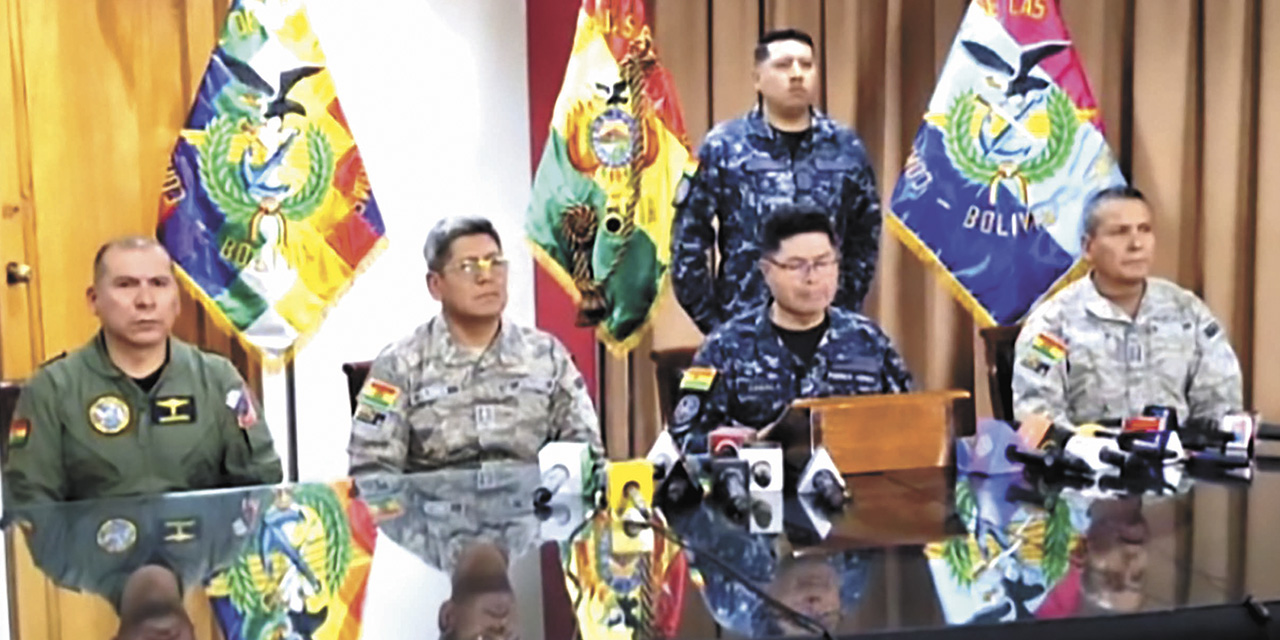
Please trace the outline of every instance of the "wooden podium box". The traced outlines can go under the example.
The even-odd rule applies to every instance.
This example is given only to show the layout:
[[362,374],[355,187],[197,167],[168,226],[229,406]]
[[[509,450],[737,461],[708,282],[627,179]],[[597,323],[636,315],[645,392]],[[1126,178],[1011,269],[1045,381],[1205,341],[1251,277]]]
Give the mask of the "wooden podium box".
[[905,469],[944,467],[949,464],[952,447],[953,426],[951,413],[954,401],[971,397],[967,391],[949,390],[898,394],[829,397],[796,400],[793,409],[809,409],[813,444],[825,446],[839,470],[845,475]]

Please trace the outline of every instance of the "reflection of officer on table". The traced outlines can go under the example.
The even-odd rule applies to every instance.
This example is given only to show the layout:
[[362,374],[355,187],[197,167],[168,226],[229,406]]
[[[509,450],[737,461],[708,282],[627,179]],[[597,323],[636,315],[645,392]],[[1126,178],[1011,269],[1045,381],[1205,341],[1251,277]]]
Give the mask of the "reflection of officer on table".
[[101,322],[101,331],[84,347],[41,368],[22,391],[8,435],[8,458],[4,464],[5,504],[80,499],[277,482],[282,478],[281,465],[259,408],[232,364],[222,357],[201,351],[169,335],[179,311],[179,296],[172,261],[162,246],[148,238],[128,238],[103,245],[94,260],[94,283],[87,291],[88,301]]
[[50,504],[15,509],[11,513],[24,531],[34,562],[47,577],[62,587],[99,594],[113,604],[121,616],[123,627],[161,624],[150,618],[163,618],[181,611],[181,597],[177,598],[177,612],[153,602],[139,610],[134,596],[143,596],[171,582],[179,593],[233,562],[254,527],[257,516],[255,490],[85,501],[74,504]]
[[910,389],[911,376],[886,335],[870,318],[832,305],[839,273],[840,248],[826,214],[803,205],[787,205],[765,222],[759,244],[764,254],[758,265],[773,297],[770,303],[739,315],[720,326],[703,342],[681,384],[681,396],[674,413],[671,431],[678,442],[691,451],[705,451],[708,432],[719,426],[733,424],[761,428],[780,418],[795,398],[904,392]]
[[1242,407],[1242,376],[1239,364],[1224,331],[1205,304],[1192,293],[1168,281],[1148,276],[1155,251],[1152,211],[1139,191],[1126,186],[1100,191],[1086,206],[1084,252],[1093,270],[1043,303],[1029,317],[1017,338],[1013,384],[1015,414],[1020,420],[1031,414],[1045,414],[1062,426],[1141,415],[1147,404],[1174,407],[1181,422],[1194,418],[1217,418]]
[[550,334],[534,328],[518,326],[501,318],[507,299],[507,260],[503,257],[500,239],[488,219],[459,217],[442,220],[429,233],[424,250],[429,269],[426,280],[432,296],[441,302],[441,313],[407,337],[387,347],[373,363],[368,380],[358,398],[349,448],[351,474],[379,471],[412,472],[489,459],[535,461],[538,449],[548,441],[580,441],[601,448],[597,419],[585,383],[563,345]]
[[[753,78],[760,104],[748,115],[718,125],[707,136],[698,153],[699,165],[695,176],[678,191],[676,220],[672,236],[672,280],[676,297],[705,335],[720,323],[766,302],[769,293],[756,265],[762,254],[757,231],[776,208],[789,202],[814,206],[828,215],[841,248],[839,285],[834,297],[835,305],[856,312],[870,287],[878,253],[881,212],[873,172],[858,134],[814,109],[817,76],[812,37],[789,28],[764,35],[756,48]],[[720,268],[713,279],[710,257],[714,246],[719,248]],[[718,235],[712,221],[718,221]]]

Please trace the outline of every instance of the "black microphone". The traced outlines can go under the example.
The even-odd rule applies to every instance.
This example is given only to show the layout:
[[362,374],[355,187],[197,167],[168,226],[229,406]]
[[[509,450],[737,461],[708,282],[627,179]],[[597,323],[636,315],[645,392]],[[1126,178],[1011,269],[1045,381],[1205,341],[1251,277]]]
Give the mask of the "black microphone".
[[1063,450],[1055,448],[1042,451],[1024,451],[1019,449],[1016,444],[1010,444],[1006,449],[1006,459],[1012,462],[1022,463],[1027,470],[1035,470],[1047,476],[1060,476],[1072,474],[1087,476],[1093,476],[1093,471],[1085,461]]
[[725,505],[730,517],[739,517],[747,513],[751,505],[748,489],[748,479],[749,469],[746,461],[735,458],[716,458],[711,461],[713,481],[713,498]]
[[542,474],[540,486],[535,489],[533,496],[534,506],[544,506],[550,502],[554,494],[560,490],[568,480],[570,475],[568,468],[561,464],[556,464],[548,469]]
[[1211,451],[1196,452],[1189,454],[1188,459],[1189,463],[1193,464],[1212,465],[1225,468],[1236,468],[1249,467],[1251,459],[1245,450],[1229,449],[1223,452]]
[[847,500],[844,489],[839,483],[834,473],[829,470],[820,470],[814,476],[813,481],[814,487],[819,498],[819,504],[829,510],[834,511],[842,509]]

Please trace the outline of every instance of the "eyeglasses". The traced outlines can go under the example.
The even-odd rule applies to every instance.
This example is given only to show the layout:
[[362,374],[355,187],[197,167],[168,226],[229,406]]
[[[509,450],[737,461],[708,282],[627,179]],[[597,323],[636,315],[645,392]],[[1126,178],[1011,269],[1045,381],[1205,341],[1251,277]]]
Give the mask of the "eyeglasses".
[[829,275],[835,271],[839,263],[839,256],[829,256],[810,261],[801,259],[790,260],[786,262],[779,262],[771,258],[765,258],[765,261],[777,267],[792,276],[808,277],[813,273],[820,276]]
[[451,271],[460,273],[471,278],[476,278],[483,274],[491,273],[496,276],[506,275],[509,264],[508,260],[501,256],[496,257],[467,259],[443,270],[447,272]]

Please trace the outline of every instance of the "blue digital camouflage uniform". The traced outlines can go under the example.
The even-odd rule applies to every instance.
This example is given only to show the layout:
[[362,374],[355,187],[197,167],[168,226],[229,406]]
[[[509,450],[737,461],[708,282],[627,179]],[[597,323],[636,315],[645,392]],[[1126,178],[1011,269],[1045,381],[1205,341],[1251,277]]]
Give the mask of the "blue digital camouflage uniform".
[[732,424],[760,428],[778,419],[795,398],[907,392],[911,385],[911,375],[885,333],[872,320],[860,314],[836,307],[828,308],[830,323],[811,364],[806,364],[785,346],[770,320],[768,304],[735,317],[712,332],[695,355],[691,367],[715,370],[714,378],[706,391],[683,388],[672,419],[671,434],[687,452],[706,452],[708,434],[713,428]]
[[[875,177],[860,138],[851,129],[815,111],[810,135],[801,143],[793,159],[787,145],[757,109],[746,116],[720,124],[708,134],[700,150],[698,171],[678,190],[676,216],[672,238],[672,279],[677,299],[704,334],[709,334],[718,324],[766,301],[769,292],[756,264],[761,257],[758,241],[763,222],[780,205],[792,203],[817,205],[830,213],[842,253],[841,279],[834,305],[857,311],[870,286],[878,253],[881,215]],[[714,281],[711,272],[711,250],[714,241],[721,259]],[[714,219],[719,221],[719,236],[712,225]]]

